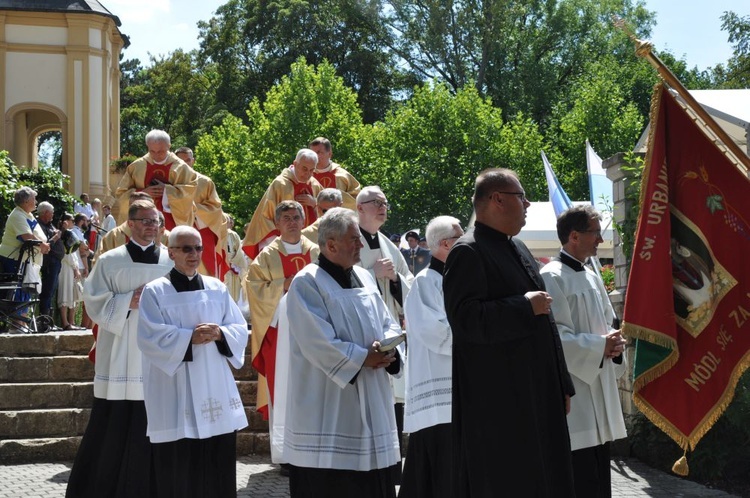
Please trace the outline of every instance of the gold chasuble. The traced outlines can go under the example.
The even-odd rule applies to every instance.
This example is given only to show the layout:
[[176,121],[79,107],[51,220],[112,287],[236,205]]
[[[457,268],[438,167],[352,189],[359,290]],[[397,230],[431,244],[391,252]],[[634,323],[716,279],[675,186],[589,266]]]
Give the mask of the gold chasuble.
[[[243,243],[243,251],[252,259],[256,258],[267,242],[280,234],[275,226],[275,210],[278,203],[284,200],[294,200],[296,195],[303,194],[308,194],[316,198],[322,187],[312,176],[308,183],[298,183],[291,168],[286,168],[271,184],[268,188],[255,211],[247,229]],[[305,226],[312,224],[318,218],[314,207],[303,206],[305,214]]]
[[148,154],[131,163],[119,183],[115,193],[116,203],[118,208],[117,217],[118,224],[124,222],[127,218],[130,194],[134,191],[140,191],[149,186],[157,180],[164,183],[169,212],[165,211],[164,199],[154,199],[157,209],[165,215],[166,227],[169,231],[176,225],[185,225],[192,226],[194,222],[193,200],[197,189],[197,173],[173,153],[169,152],[166,161],[163,165],[154,164]]
[[275,368],[276,340],[277,335],[274,317],[279,302],[284,294],[284,280],[293,276],[312,261],[317,260],[319,253],[318,246],[304,237],[300,237],[302,254],[287,254],[282,240],[278,237],[261,251],[249,267],[245,284],[245,291],[250,304],[252,321],[251,346],[252,365],[258,372],[257,409],[267,420],[268,416],[268,393],[271,392],[271,403],[273,403],[273,384]]
[[335,188],[341,191],[343,200],[343,207],[356,211],[356,197],[360,191],[361,187],[359,182],[347,171],[336,163],[331,162],[330,167],[323,170],[316,169],[313,174],[314,178],[318,181],[323,188]]
[[197,186],[194,197],[195,219],[194,226],[200,233],[204,248],[201,264],[199,268],[199,273],[221,279],[230,268],[226,261],[227,225],[226,218],[222,210],[222,204],[217,192],[213,181],[207,176],[196,172],[197,180]]

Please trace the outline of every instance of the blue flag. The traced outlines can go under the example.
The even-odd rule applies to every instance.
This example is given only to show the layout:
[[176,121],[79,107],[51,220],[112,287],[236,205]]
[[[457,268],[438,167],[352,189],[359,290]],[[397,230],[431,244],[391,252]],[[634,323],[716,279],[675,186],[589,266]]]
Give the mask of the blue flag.
[[556,218],[560,216],[560,214],[572,206],[572,202],[561,186],[543,150],[541,153],[548,185],[549,195],[549,201],[552,203]]

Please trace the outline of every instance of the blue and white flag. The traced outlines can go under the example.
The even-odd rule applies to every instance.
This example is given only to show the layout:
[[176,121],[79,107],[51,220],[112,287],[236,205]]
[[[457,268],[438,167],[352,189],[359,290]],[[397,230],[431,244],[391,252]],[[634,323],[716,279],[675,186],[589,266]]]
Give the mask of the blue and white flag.
[[542,150],[541,155],[545,169],[545,173],[548,185],[549,195],[549,200],[552,204],[556,217],[560,217],[560,214],[572,206],[572,202],[561,186],[544,152]]
[[613,210],[613,183],[606,175],[605,171],[602,166],[602,160],[593,149],[587,139],[586,142],[586,155],[591,201],[598,212],[609,211]]

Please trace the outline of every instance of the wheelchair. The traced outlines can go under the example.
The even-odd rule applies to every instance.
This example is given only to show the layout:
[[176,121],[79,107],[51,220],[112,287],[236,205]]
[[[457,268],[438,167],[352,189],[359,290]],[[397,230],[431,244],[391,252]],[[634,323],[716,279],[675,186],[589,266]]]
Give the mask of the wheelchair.
[[[36,240],[27,240],[22,243],[19,253],[17,273],[0,273],[0,332],[29,333],[41,333],[46,332],[54,326],[53,318],[47,315],[36,315],[36,309],[39,303],[38,286],[42,283],[38,282],[24,283],[27,266],[32,264],[35,248],[43,242]],[[23,298],[28,295],[28,299]]]

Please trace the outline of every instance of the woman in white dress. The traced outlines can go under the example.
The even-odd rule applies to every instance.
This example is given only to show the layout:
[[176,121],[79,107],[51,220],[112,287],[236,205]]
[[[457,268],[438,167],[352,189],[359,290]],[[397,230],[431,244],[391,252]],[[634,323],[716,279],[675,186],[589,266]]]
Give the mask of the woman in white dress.
[[59,228],[62,233],[61,239],[65,248],[66,253],[63,259],[59,279],[57,299],[57,303],[60,309],[61,325],[64,330],[82,330],[75,325],[75,312],[77,304],[82,300],[82,295],[77,284],[80,280],[81,275],[79,269],[79,249],[80,242],[70,230],[73,225],[73,218],[71,214],[65,213],[61,218]]

